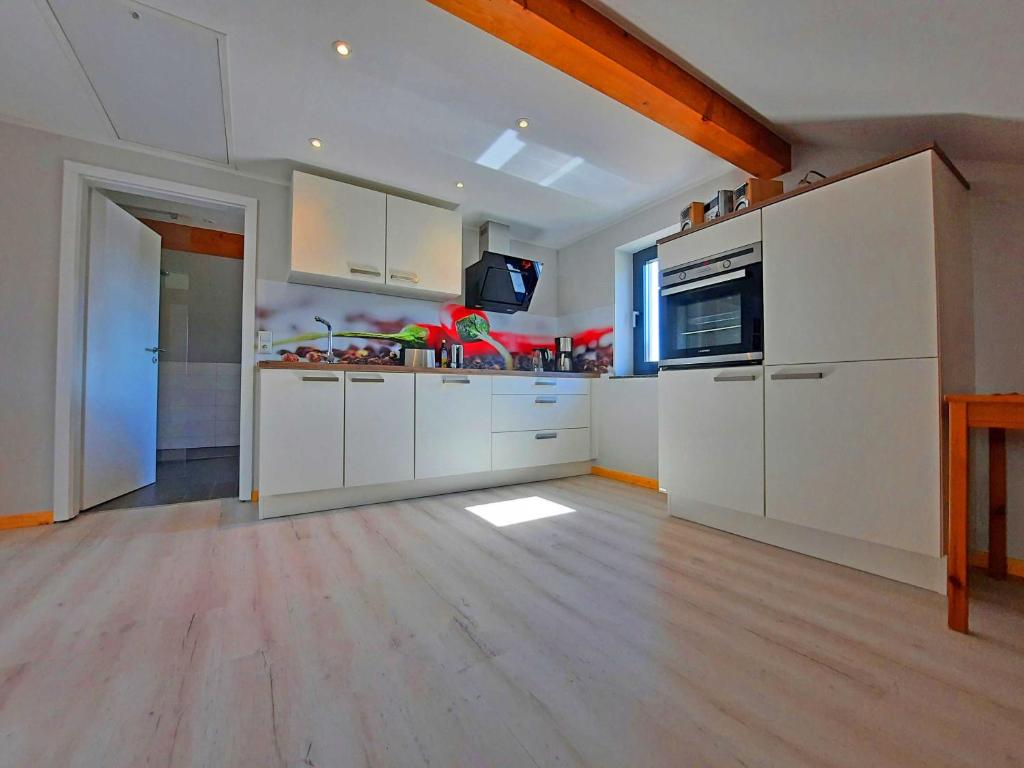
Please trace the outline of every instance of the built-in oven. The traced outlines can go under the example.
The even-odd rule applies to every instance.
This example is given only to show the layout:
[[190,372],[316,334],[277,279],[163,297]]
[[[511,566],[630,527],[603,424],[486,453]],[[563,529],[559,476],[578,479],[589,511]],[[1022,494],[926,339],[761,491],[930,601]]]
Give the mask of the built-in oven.
[[763,360],[763,308],[761,243],[755,243],[731,251],[663,270],[660,274],[660,366],[666,367],[708,364],[752,363]]

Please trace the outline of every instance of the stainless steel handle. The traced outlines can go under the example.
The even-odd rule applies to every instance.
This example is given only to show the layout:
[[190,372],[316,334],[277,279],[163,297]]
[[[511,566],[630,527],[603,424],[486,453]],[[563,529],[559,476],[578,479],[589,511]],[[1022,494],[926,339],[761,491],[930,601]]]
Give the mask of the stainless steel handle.
[[554,439],[558,437],[557,433],[553,432],[542,432],[535,434],[535,439],[539,440]]
[[814,372],[783,372],[771,374],[771,380],[804,380],[823,379],[824,373],[820,371]]
[[385,379],[381,376],[372,377],[370,376],[353,376],[348,380],[353,383],[384,383]]
[[349,263],[349,272],[355,274],[361,274],[379,277],[383,274],[380,270],[372,267]]
[[442,383],[463,384],[470,384],[470,380],[469,377],[460,377],[444,375],[442,377]]
[[421,281],[420,280],[417,273],[413,272],[404,272],[392,271],[390,274],[390,279],[395,280],[401,280],[417,284]]
[[327,377],[307,376],[303,376],[302,379],[303,382],[321,382],[336,383],[341,380],[337,377]]
[[557,404],[557,397],[539,397],[535,398],[535,404]]
[[714,377],[714,382],[736,382],[755,381],[757,377],[753,374],[720,374]]
[[556,386],[558,382],[546,380],[539,380],[534,382],[534,386]]
[[162,348],[158,347],[153,347],[149,348],[145,348],[145,351],[153,353],[165,352],[166,350]]
[[698,289],[721,283],[743,278],[746,277],[746,269],[741,269],[730,273],[722,274],[674,287],[660,290],[661,296],[666,296]]

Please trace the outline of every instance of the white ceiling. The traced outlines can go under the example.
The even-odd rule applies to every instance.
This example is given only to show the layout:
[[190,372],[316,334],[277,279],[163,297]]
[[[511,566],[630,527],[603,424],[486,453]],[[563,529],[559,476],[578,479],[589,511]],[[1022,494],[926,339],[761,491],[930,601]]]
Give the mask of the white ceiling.
[[[516,239],[557,247],[686,186],[725,171],[730,166],[665,129],[422,0],[341,0],[285,3],[274,0],[153,0],[151,6],[226,35],[232,161],[242,170],[284,178],[294,165],[310,166],[458,205],[468,224],[493,219],[510,223]],[[937,3],[933,0],[865,0],[843,3],[814,0],[690,0],[605,0],[604,5],[658,44],[776,123],[784,135],[826,145],[887,148],[936,137],[956,156],[1024,162],[1024,143],[1017,140],[1024,120],[1024,48],[1017,40],[1024,25],[1024,2],[1012,0]],[[58,132],[109,142],[116,138],[45,0],[2,0],[0,16],[0,114]],[[341,38],[353,44],[353,55],[344,61],[332,51],[331,41]],[[87,0],[93,6],[132,8],[129,0]],[[507,135],[521,114],[532,119],[528,131]],[[306,140],[322,136],[327,146],[316,152]],[[497,161],[515,150],[504,166]]]

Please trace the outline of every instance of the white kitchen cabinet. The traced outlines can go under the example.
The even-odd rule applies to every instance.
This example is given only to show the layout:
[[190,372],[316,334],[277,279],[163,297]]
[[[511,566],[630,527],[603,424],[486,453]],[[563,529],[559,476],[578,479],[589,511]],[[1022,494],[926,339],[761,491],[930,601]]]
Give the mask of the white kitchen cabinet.
[[940,412],[938,364],[935,359],[902,360],[766,367],[765,400],[766,512],[769,518],[936,557],[941,555],[940,474],[939,446]]
[[538,393],[526,395],[494,395],[492,402],[492,423],[494,432],[522,431],[527,430],[584,428],[590,426],[590,397],[586,395],[563,395],[555,393]]
[[765,363],[778,364],[926,357],[937,356],[936,274],[932,152],[923,152],[763,208],[763,231]]
[[462,291],[462,223],[460,213],[393,196],[387,195],[386,284],[402,293],[442,297],[458,296]]
[[335,287],[364,288],[382,288],[385,283],[385,271],[387,196],[383,193],[296,171],[292,179],[291,267],[289,281]]
[[491,470],[491,376],[481,375],[451,374],[416,374],[415,457],[415,477],[419,479],[487,472]]
[[590,378],[546,376],[541,374],[537,376],[525,376],[515,375],[495,376],[493,390],[495,395],[523,395],[527,394],[544,395],[568,395],[572,394],[581,395],[590,394]]
[[341,373],[315,370],[263,370],[259,375],[259,491],[262,497],[284,494],[340,488],[344,485],[345,385]]
[[698,503],[742,512],[761,517],[764,513],[764,369],[759,366],[738,366],[729,368],[661,371],[658,381],[659,444],[659,483],[668,493],[671,512],[685,516],[687,504]]
[[345,375],[345,487],[360,486],[408,481],[414,479],[415,376],[407,373],[348,372]]
[[658,261],[660,270],[702,259],[757,242],[762,241],[761,222],[761,211],[753,211],[677,238],[658,246]]
[[566,463],[587,461],[592,458],[590,433],[589,427],[580,429],[548,430],[496,433],[492,435],[493,459],[492,464],[495,471],[562,464]]

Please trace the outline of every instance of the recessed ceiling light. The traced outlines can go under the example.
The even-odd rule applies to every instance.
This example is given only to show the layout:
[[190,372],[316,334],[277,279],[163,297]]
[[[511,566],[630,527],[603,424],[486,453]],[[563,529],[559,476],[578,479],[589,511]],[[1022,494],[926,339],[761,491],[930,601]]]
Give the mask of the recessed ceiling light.
[[323,147],[324,142],[319,138],[314,137],[309,139],[309,142],[312,147],[316,149],[319,149]]
[[530,123],[528,118],[523,117],[518,119],[517,125],[520,129],[524,129],[528,128]]
[[455,186],[460,189],[464,188],[465,184],[461,181],[457,182],[456,182]]
[[343,57],[348,57],[351,52],[351,48],[349,44],[345,41],[334,41],[333,46],[334,48],[339,55]]

